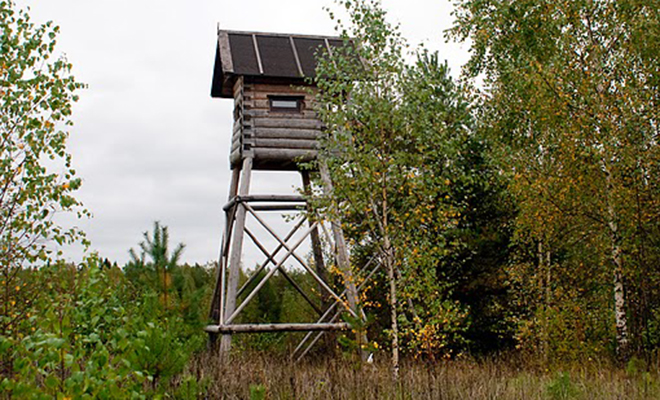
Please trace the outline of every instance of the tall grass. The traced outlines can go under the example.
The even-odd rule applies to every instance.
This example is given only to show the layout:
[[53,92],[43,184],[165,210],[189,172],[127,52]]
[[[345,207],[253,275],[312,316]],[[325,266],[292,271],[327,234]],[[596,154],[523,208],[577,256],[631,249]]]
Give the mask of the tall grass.
[[524,363],[511,361],[482,361],[466,360],[435,362],[431,363],[413,360],[403,363],[399,382],[392,382],[387,359],[378,360],[373,364],[361,364],[341,358],[310,359],[296,364],[289,360],[270,357],[257,353],[235,355],[225,363],[212,354],[205,353],[192,360],[188,370],[202,385],[205,398],[220,399],[604,399],[660,399],[659,371],[625,371],[606,364],[592,362],[561,370],[548,370],[531,367],[523,367]]

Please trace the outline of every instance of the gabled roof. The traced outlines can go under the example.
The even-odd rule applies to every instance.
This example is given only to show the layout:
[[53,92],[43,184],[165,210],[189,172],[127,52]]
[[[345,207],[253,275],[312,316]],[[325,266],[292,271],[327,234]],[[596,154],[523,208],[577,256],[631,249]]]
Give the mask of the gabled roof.
[[233,98],[233,84],[237,76],[273,78],[296,81],[315,76],[316,62],[316,54],[320,51],[330,51],[334,48],[343,46],[343,40],[338,37],[250,32],[219,30],[218,35],[218,40],[211,93],[212,97]]

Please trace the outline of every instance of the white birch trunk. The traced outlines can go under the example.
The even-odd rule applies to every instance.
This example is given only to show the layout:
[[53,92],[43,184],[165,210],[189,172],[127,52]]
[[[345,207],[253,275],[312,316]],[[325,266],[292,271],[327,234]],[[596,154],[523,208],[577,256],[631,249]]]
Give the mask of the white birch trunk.
[[617,354],[619,360],[624,362],[627,360],[629,349],[629,340],[627,316],[626,312],[627,304],[623,276],[623,256],[621,246],[621,239],[618,231],[617,214],[611,198],[613,190],[611,173],[604,159],[602,162],[606,178],[608,225],[610,233],[611,249],[611,259],[613,266],[613,282],[614,308],[616,332]]

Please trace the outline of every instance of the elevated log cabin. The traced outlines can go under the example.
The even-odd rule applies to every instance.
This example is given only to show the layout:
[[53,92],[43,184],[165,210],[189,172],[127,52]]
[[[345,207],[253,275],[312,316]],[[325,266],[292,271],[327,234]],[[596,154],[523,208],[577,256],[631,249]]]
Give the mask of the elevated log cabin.
[[[335,37],[229,31],[219,31],[211,93],[212,97],[230,98],[234,101],[233,124],[230,157],[232,176],[229,186],[228,202],[224,207],[226,221],[220,252],[219,269],[210,312],[211,325],[205,327],[212,345],[221,334],[220,354],[227,354],[231,346],[231,335],[235,333],[275,331],[309,331],[293,353],[299,359],[312,348],[324,331],[350,329],[349,323],[337,322],[345,311],[358,319],[362,314],[358,308],[359,298],[343,233],[338,223],[329,224],[334,235],[326,237],[335,253],[334,258],[345,279],[345,292],[336,292],[326,281],[325,261],[320,238],[321,215],[309,220],[309,226],[299,238],[295,232],[301,231],[308,214],[299,212],[305,209],[312,212],[304,197],[299,195],[251,194],[251,170],[299,170],[298,163],[312,160],[317,154],[317,140],[323,129],[314,111],[314,86],[311,80],[314,76],[319,52],[331,53],[344,43]],[[289,323],[281,321],[265,324],[256,324],[242,319],[241,312],[268,279],[279,271],[291,285],[318,314],[316,321],[307,323]],[[243,245],[246,236],[266,257],[242,287],[238,287],[243,256]],[[287,274],[284,263],[294,259],[318,284],[322,297],[311,296]],[[279,234],[259,214],[297,212],[300,219],[286,235]],[[272,250],[265,246],[269,243],[256,236],[246,225],[247,217],[260,224],[277,244]],[[294,252],[304,240],[310,240],[314,258],[313,266]],[[311,192],[309,170],[300,170],[304,191]],[[320,171],[326,192],[331,192],[331,181],[322,165]],[[262,280],[260,271],[268,271]]]
[[229,31],[219,31],[211,95],[215,97],[234,99],[234,121],[230,155],[231,169],[240,168],[245,157],[252,157],[254,170],[297,170],[297,162],[307,162],[315,156],[318,137],[321,131],[321,123],[317,118],[313,108],[313,96],[310,92],[311,85],[308,78],[315,77],[316,57],[318,52],[332,52],[334,48],[344,45],[342,40],[336,37]]

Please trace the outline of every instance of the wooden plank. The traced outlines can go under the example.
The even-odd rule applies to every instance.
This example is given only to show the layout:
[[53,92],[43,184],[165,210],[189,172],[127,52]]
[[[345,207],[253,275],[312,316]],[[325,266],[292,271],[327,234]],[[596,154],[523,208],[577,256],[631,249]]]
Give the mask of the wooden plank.
[[234,97],[239,93],[243,91],[244,91],[244,80],[242,76],[241,76],[237,78],[235,84],[234,82],[233,93]]
[[247,118],[265,118],[265,117],[277,119],[291,119],[292,116],[295,116],[299,119],[306,119],[318,121],[317,115],[314,110],[306,109],[298,113],[294,113],[274,112],[267,109],[255,109],[250,107],[250,108],[245,110],[244,115]]
[[285,119],[273,118],[266,117],[264,118],[254,118],[253,121],[255,127],[274,128],[282,128],[305,129],[321,129],[321,122],[317,120],[306,119],[296,118]]
[[297,139],[316,140],[323,134],[320,130],[308,129],[299,129],[277,128],[255,128],[253,137],[262,138],[275,139],[280,138]]
[[230,154],[239,149],[241,145],[241,141],[239,140],[232,140],[231,148],[230,152],[231,150]]
[[236,150],[231,152],[230,154],[229,161],[230,159],[230,164],[232,167],[235,166],[240,165],[240,162],[242,158],[242,153],[240,148]]
[[301,65],[300,59],[298,53],[294,40],[292,36],[289,36],[290,44],[291,47],[293,52],[296,63],[297,68],[300,76],[303,77],[305,75]]
[[255,91],[251,93],[251,99],[257,99],[261,100],[268,99],[268,96],[297,96],[304,97],[305,102],[310,102],[314,101],[314,97],[308,95],[304,92],[294,91],[290,91],[279,90],[275,91]]
[[264,71],[260,53],[257,39],[255,34],[252,34],[252,39],[255,53],[260,73],[260,74],[264,74]]
[[237,325],[210,325],[205,327],[204,330],[211,333],[241,333],[264,332],[275,332],[322,331],[345,330],[351,329],[349,323],[280,323],[278,324],[243,324]]
[[297,195],[244,195],[232,198],[228,203],[223,206],[223,210],[227,211],[233,207],[237,202],[245,202],[249,203],[254,202],[277,202],[300,203],[306,203],[305,197]]
[[233,63],[233,59],[231,55],[230,44],[228,37],[227,31],[220,31],[218,34],[218,43],[220,54],[223,72],[226,73],[234,73]]
[[242,129],[242,124],[239,122],[241,121],[235,121],[233,125],[232,136],[232,137],[240,133]]
[[251,89],[252,91],[257,92],[275,92],[282,93],[289,92],[293,93],[306,94],[308,90],[308,86],[293,85],[279,84],[275,84],[253,83]]
[[254,138],[250,140],[255,148],[270,148],[293,149],[304,149],[313,150],[317,149],[318,145],[318,141],[314,140],[296,139],[286,139],[282,138],[274,139]]
[[251,207],[256,211],[266,211],[264,212],[273,211],[302,211],[306,209],[304,205],[293,205],[285,204],[283,205],[255,205]]
[[312,150],[290,149],[278,149],[258,148],[253,149],[255,159],[263,160],[282,161],[298,161],[303,162],[312,160],[316,156],[317,152]]

